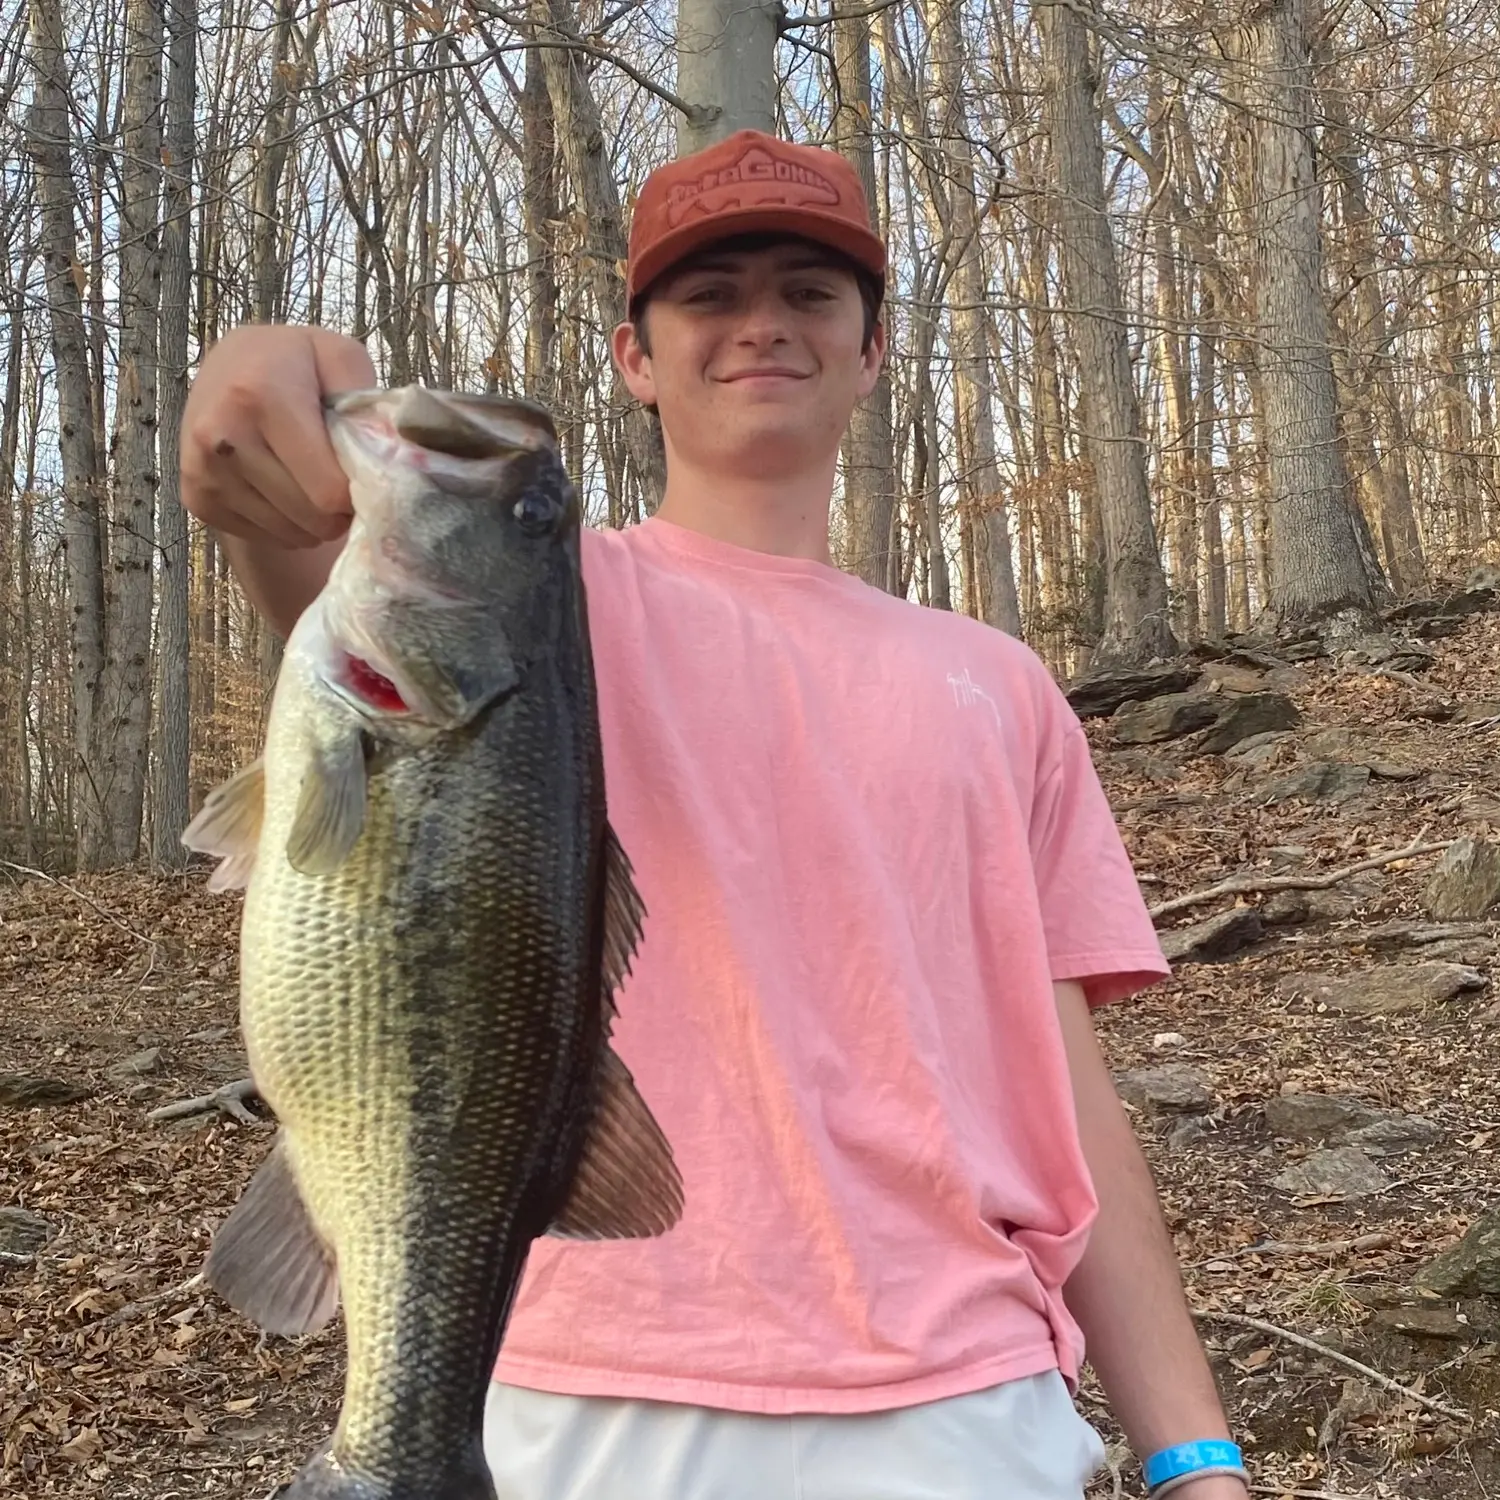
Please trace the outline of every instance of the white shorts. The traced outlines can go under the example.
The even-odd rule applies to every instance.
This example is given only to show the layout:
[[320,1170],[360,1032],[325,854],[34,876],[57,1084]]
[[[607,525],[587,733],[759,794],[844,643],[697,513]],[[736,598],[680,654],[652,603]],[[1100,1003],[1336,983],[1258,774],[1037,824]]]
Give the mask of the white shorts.
[[1101,1438],[1075,1408],[1061,1375],[1055,1370],[953,1398],[869,1414],[757,1415],[645,1400],[556,1395],[496,1384],[490,1392],[485,1417],[485,1448],[500,1500],[1077,1500],[1106,1457]]

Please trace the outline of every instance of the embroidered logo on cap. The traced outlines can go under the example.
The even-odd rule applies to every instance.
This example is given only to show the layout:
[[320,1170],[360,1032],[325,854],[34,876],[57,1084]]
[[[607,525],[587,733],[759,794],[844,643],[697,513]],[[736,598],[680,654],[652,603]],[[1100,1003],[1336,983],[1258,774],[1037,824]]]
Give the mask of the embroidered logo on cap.
[[674,228],[691,215],[709,215],[737,207],[836,205],[842,200],[836,187],[823,174],[797,163],[779,160],[759,145],[749,147],[735,164],[703,173],[697,179],[671,187],[666,207],[669,224]]

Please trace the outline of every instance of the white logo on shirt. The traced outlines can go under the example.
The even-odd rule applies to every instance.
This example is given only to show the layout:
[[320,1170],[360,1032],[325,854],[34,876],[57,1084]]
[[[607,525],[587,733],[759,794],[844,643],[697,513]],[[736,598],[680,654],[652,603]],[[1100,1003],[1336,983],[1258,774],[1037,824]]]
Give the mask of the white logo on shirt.
[[947,681],[953,693],[956,706],[973,708],[982,703],[988,707],[994,718],[997,730],[1003,727],[998,706],[993,698],[981,687],[973,681],[966,666],[961,675],[948,674]]

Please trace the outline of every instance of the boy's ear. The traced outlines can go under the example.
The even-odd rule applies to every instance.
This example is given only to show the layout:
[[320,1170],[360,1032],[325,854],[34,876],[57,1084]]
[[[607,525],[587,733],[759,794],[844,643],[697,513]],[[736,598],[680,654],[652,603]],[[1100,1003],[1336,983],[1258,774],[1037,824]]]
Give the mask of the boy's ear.
[[641,346],[634,323],[627,321],[618,325],[613,332],[611,342],[612,355],[632,395],[645,406],[655,405],[656,396],[650,357]]
[[877,384],[886,348],[886,333],[883,321],[877,319],[874,325],[869,345],[863,352],[863,366],[858,386],[859,399],[863,399],[871,394]]

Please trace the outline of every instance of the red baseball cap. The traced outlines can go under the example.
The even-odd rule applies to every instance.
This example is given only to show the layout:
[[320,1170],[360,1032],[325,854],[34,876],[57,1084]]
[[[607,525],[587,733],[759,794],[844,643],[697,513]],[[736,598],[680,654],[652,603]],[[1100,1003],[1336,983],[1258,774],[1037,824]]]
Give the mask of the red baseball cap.
[[694,251],[712,242],[746,233],[776,231],[794,234],[841,251],[874,277],[884,293],[887,248],[872,227],[867,200],[856,172],[838,152],[795,144],[748,128],[652,172],[642,185],[632,216],[627,263],[627,304],[663,272]]

